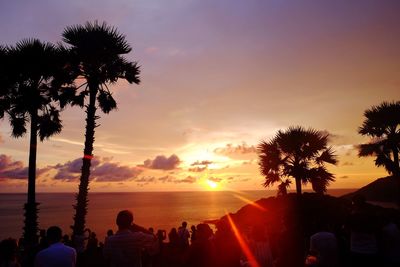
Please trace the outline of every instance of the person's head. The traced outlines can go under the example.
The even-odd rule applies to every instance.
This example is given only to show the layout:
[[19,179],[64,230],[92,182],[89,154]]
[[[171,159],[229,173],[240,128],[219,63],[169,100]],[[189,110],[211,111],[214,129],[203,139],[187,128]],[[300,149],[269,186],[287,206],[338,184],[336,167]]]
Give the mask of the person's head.
[[56,243],[61,241],[62,235],[62,230],[57,226],[52,226],[47,229],[47,237],[50,244]]
[[109,229],[107,232],[107,236],[112,236],[114,234],[112,229]]
[[119,229],[127,229],[132,225],[133,219],[133,215],[131,211],[127,210],[122,210],[124,211],[120,211],[117,216],[116,223],[118,225]]
[[46,230],[44,229],[40,229],[39,236],[42,238],[46,237]]
[[192,224],[191,229],[194,233],[196,230],[196,226],[194,225],[193,226]]
[[65,234],[62,239],[63,239],[64,242],[69,242],[70,238],[69,239],[69,235]]
[[185,221],[183,222],[182,223],[182,227],[185,228],[187,227],[187,222]]
[[154,229],[155,228],[151,227],[148,229],[149,231],[150,232],[153,234],[154,234]]

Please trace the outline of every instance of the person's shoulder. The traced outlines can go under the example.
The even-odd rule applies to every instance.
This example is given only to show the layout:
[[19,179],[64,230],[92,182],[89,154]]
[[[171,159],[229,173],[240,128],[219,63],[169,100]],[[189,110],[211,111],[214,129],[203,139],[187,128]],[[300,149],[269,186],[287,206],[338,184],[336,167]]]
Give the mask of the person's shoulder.
[[75,248],[68,246],[64,244],[62,244],[62,248],[67,251],[74,253],[76,253],[76,252]]
[[46,249],[41,250],[36,254],[36,258],[38,258],[42,257],[47,254],[48,254],[50,250],[48,249],[50,248],[46,248]]
[[151,234],[146,233],[142,232],[133,232],[132,235],[133,238],[153,238],[155,237]]

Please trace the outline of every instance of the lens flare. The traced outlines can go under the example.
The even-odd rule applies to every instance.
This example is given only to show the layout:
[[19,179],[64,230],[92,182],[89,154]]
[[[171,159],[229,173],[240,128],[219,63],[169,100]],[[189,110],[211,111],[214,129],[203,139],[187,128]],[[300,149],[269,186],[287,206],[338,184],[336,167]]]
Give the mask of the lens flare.
[[243,201],[264,212],[267,210],[262,206],[255,202],[250,200],[251,199],[246,198],[243,196],[236,194],[234,194],[235,197]]
[[250,265],[250,267],[260,267],[260,266],[257,261],[248,245],[238,229],[236,225],[231,217],[229,213],[226,212],[227,217],[230,224],[232,228],[234,234],[242,250]]

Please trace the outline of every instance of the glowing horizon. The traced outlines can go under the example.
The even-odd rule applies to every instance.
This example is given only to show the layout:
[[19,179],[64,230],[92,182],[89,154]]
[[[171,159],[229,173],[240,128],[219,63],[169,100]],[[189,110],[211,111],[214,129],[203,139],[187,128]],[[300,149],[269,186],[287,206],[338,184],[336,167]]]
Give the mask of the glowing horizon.
[[[118,104],[118,110],[107,115],[99,113],[101,126],[96,128],[91,188],[91,192],[147,191],[252,190],[263,190],[263,178],[259,172],[256,149],[259,142],[272,137],[279,130],[296,124],[332,133],[331,143],[339,159],[338,166],[328,168],[337,178],[328,188],[358,188],[380,177],[387,176],[385,169],[374,167],[374,158],[358,158],[355,145],[369,141],[357,134],[357,129],[362,123],[365,110],[384,101],[399,100],[400,38],[398,33],[400,2],[390,1],[377,3],[352,0],[342,3],[332,0],[315,3],[293,0],[252,2],[244,1],[160,1],[114,1],[112,5],[104,0],[96,1],[96,10],[93,10],[93,1],[48,2],[39,0],[34,4],[15,1],[0,4],[0,25],[3,29],[0,45],[12,45],[24,38],[34,37],[55,43],[61,41],[61,32],[67,26],[95,20],[106,21],[125,35],[134,50],[125,57],[142,65],[140,86],[130,85],[123,81],[109,86]],[[38,144],[37,171],[37,192],[77,192],[80,160],[83,156],[85,117],[84,111],[76,107],[68,108],[60,114],[64,127],[60,134]],[[28,162],[28,138],[11,139],[9,122],[5,119],[0,122],[0,167],[0,182],[0,192],[26,192],[26,179],[24,175]]]

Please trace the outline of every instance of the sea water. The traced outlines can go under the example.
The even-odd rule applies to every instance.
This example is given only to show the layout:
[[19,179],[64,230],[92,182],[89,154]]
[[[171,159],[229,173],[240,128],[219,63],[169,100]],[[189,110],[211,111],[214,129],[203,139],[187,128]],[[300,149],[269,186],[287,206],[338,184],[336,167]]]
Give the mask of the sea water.
[[[131,210],[134,215],[134,222],[147,228],[152,226],[155,230],[163,229],[168,232],[171,228],[180,226],[183,221],[187,221],[189,226],[198,224],[206,220],[218,219],[227,212],[235,212],[247,203],[243,200],[253,201],[275,195],[277,191],[267,190],[260,190],[256,191],[244,191],[240,192],[222,191],[178,192],[153,192],[89,193],[89,203],[86,227],[97,233],[101,242],[109,229],[116,230],[115,218],[119,211],[125,209]],[[53,225],[60,226],[65,233],[70,233],[74,211],[73,206],[75,202],[75,193],[37,193],[37,200],[40,204],[39,221],[39,229],[45,229]],[[9,237],[18,238],[22,235],[23,219],[23,206],[26,201],[26,194],[12,193],[8,194],[0,194],[0,240]],[[351,191],[351,189],[333,189],[328,192],[336,197]]]

